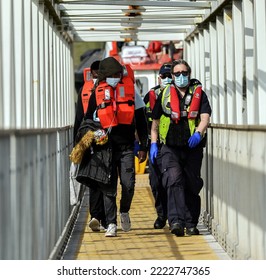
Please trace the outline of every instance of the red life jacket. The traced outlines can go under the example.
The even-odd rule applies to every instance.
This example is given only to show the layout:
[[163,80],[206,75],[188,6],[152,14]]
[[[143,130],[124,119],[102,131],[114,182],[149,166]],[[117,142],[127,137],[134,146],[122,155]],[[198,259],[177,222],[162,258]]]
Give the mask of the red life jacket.
[[148,52],[155,53],[161,52],[162,46],[162,42],[160,41],[151,41],[148,46]]
[[190,119],[195,119],[198,115],[199,110],[200,106],[201,99],[202,93],[202,87],[201,85],[197,85],[194,89],[194,91],[192,99],[189,110],[188,117]]
[[152,89],[154,88],[150,89],[149,94],[149,102],[151,111],[153,110],[157,97],[157,96],[154,89]]
[[81,96],[83,108],[84,115],[87,111],[88,105],[91,94],[91,92],[94,86],[94,84],[93,80],[88,80],[90,81],[85,81],[85,82],[82,89]]
[[[192,91],[192,99],[190,103],[188,115],[188,119],[195,119],[198,115],[202,93],[202,85],[198,85],[193,88],[195,89],[188,89]],[[178,95],[174,86],[172,84],[170,87],[170,94],[171,114],[171,119],[177,123],[180,119],[181,115],[180,108],[180,103]]]
[[103,128],[107,128],[115,126],[119,124],[132,124],[134,116],[135,108],[134,104],[135,92],[133,80],[128,76],[125,77],[123,77],[122,82],[116,86],[115,90],[105,82],[101,82],[96,89],[96,97],[97,111],[101,124]]

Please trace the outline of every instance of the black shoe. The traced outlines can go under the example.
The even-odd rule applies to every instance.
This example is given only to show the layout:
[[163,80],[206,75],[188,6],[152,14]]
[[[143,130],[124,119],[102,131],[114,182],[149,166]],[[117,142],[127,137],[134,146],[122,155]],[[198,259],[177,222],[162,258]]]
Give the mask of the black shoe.
[[184,228],[179,224],[175,223],[171,225],[171,233],[176,235],[177,236],[184,236]]
[[192,227],[190,228],[186,228],[186,234],[189,235],[199,235],[199,231],[196,227]]
[[159,217],[155,220],[154,224],[154,228],[156,229],[160,229],[164,228],[164,227],[166,224],[166,219],[162,218],[163,217]]

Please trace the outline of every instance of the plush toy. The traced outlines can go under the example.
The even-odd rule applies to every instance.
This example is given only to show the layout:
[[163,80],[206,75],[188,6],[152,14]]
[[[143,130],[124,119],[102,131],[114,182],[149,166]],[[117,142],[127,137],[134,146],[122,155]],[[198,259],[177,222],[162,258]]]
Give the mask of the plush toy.
[[108,140],[108,136],[105,132],[104,130],[98,129],[100,130],[92,131],[90,130],[85,133],[85,134],[81,139],[74,147],[69,157],[72,162],[77,164],[81,163],[82,158],[85,151],[86,150],[90,147],[93,141],[98,145],[102,145],[106,143]]

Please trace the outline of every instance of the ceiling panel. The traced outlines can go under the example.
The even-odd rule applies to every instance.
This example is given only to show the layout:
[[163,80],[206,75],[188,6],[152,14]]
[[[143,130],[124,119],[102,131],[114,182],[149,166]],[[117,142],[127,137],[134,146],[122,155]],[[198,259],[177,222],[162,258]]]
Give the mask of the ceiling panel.
[[89,0],[58,0],[58,6],[62,23],[65,29],[69,31],[74,41],[140,41],[163,40],[183,40],[187,34],[191,32],[210,12],[212,7],[217,5],[217,1],[189,0],[176,0],[162,1],[150,0],[136,1],[116,0],[112,1],[96,0],[91,1]]

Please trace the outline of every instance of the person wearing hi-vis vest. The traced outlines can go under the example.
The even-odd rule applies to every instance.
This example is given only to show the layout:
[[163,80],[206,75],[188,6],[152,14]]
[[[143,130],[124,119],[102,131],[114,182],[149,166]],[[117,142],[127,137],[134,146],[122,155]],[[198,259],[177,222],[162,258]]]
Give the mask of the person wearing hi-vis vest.
[[[145,113],[145,105],[140,95],[136,92],[134,74],[131,68],[125,69],[114,57],[108,57],[100,61],[97,85],[90,98],[87,112],[84,118],[92,120],[100,125],[108,137],[108,141],[102,148],[108,146],[111,154],[109,167],[103,171],[110,173],[110,182],[103,184],[99,184],[99,188],[103,194],[107,229],[105,236],[110,237],[117,236],[117,207],[116,202],[118,178],[119,178],[122,190],[119,209],[121,229],[126,232],[131,229],[131,223],[129,213],[134,193],[135,185],[135,158],[134,151],[135,131],[137,131],[140,143],[140,149],[138,152],[138,156],[140,163],[146,159],[148,146],[148,131]],[[96,168],[101,168],[100,160]]]
[[152,163],[156,162],[158,151],[158,146],[157,142],[159,137],[161,143],[163,143],[160,151],[162,164],[162,184],[167,189],[168,221],[171,232],[177,236],[192,235],[198,235],[199,231],[197,227],[201,206],[201,202],[199,194],[204,182],[201,177],[201,168],[203,156],[203,149],[206,144],[206,133],[212,110],[206,94],[202,89],[201,83],[196,79],[191,79],[191,69],[188,63],[184,60],[179,60],[173,61],[171,69],[172,76],[174,83],[166,87],[161,93],[156,101],[152,114],[153,121],[151,131],[151,136],[150,159]]
[[[161,179],[162,177],[161,168],[160,147],[160,143],[158,140],[158,155],[153,165],[150,159],[149,162],[149,180],[151,188],[154,198],[155,208],[157,213],[157,217],[154,223],[154,229],[162,229],[166,225],[167,217],[167,194],[165,188],[163,188]],[[156,100],[160,93],[166,86],[172,82],[171,68],[171,64],[165,62],[161,67],[159,71],[158,80],[158,85],[150,89],[148,93],[144,96],[143,100],[146,105],[146,115],[148,124],[149,132],[150,133],[152,121],[152,111],[154,107]],[[150,139],[149,141],[149,147],[150,145]]]

